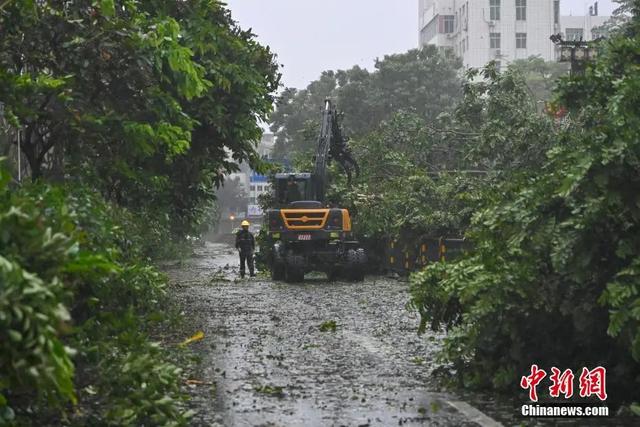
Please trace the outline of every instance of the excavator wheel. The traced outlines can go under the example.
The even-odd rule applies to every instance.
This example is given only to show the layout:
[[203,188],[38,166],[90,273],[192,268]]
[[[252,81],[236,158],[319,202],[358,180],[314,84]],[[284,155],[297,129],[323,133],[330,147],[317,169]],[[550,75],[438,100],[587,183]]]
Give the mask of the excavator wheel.
[[285,261],[280,254],[280,249],[277,245],[274,245],[271,262],[271,276],[272,280],[285,280]]
[[361,248],[356,249],[351,249],[347,251],[347,269],[350,279],[354,281],[363,281],[364,279],[367,260],[366,252]]
[[337,280],[339,275],[340,275],[340,270],[336,268],[329,270],[326,271],[327,279],[330,282],[336,281]]
[[286,259],[286,263],[284,271],[285,275],[285,282],[291,283],[302,282],[304,279],[304,257],[299,255],[295,255],[289,254]]
[[271,272],[271,276],[272,280],[283,280],[285,277],[285,265],[281,263],[274,263],[272,266]]
[[285,281],[288,283],[298,283],[303,281],[304,279],[304,271],[296,268],[293,268],[289,266],[288,265],[285,269]]

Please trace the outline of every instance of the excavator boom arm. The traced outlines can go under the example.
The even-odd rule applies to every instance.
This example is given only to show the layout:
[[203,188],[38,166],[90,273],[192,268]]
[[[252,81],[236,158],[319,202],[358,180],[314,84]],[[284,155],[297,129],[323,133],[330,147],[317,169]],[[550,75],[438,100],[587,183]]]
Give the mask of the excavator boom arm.
[[326,186],[326,172],[327,166],[330,160],[335,160],[341,165],[348,177],[349,183],[354,170],[357,176],[359,169],[357,163],[353,157],[345,139],[342,134],[337,111],[332,105],[331,100],[326,100],[323,109],[321,127],[316,151],[314,175],[316,195],[318,201],[324,202]]

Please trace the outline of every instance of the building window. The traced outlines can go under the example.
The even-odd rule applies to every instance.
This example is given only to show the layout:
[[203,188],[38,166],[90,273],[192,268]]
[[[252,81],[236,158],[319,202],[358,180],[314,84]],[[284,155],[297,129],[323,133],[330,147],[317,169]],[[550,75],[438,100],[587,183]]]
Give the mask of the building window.
[[490,48],[495,49],[500,49],[501,45],[501,34],[499,33],[490,33]]
[[257,186],[257,190],[260,192],[264,191],[263,190],[263,186],[262,185],[258,185],[260,186]]
[[250,185],[249,190],[251,191],[255,191],[255,185]]
[[526,21],[526,0],[516,0],[516,20],[521,21]]
[[453,33],[454,31],[454,25],[455,17],[452,15],[445,15],[440,17],[440,20],[439,33]]
[[567,28],[566,31],[566,40],[571,41],[579,41],[583,39],[583,29],[581,28]]
[[490,0],[490,20],[500,20],[500,0]]
[[560,10],[560,1],[558,0],[554,0],[554,24],[558,25],[559,24]]
[[527,47],[527,34],[525,33],[516,33],[516,48],[522,49],[526,49]]

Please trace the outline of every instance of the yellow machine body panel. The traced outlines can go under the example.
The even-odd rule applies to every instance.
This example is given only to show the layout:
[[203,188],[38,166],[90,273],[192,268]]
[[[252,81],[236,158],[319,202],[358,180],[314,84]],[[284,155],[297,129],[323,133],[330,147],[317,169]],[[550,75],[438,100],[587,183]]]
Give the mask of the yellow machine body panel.
[[[286,229],[296,231],[303,231],[322,230],[326,228],[329,216],[331,210],[327,208],[321,209],[281,209],[280,214],[284,225]],[[342,215],[341,231],[350,232],[352,227],[349,212],[345,209],[341,209]]]
[[329,215],[329,209],[283,209],[280,211],[285,227],[290,230],[320,230],[324,228]]
[[352,226],[349,211],[346,209],[342,209],[343,230],[343,231],[347,232],[351,232],[352,228]]

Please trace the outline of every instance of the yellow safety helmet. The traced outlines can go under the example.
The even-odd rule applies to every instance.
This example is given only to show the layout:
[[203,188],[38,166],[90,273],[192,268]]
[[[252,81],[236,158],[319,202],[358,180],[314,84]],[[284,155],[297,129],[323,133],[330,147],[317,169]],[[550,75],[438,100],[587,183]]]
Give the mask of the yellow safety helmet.
[[244,219],[241,223],[242,228],[243,227],[247,226],[246,227],[250,226],[250,225],[249,221],[245,220]]

